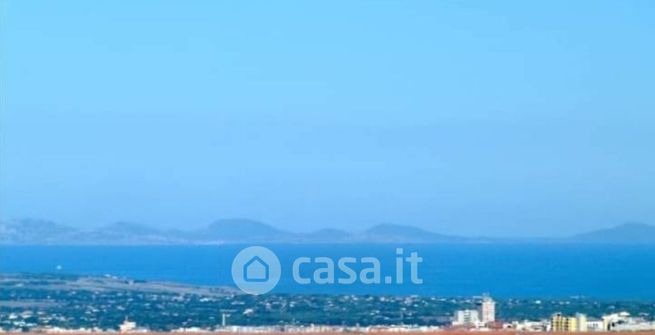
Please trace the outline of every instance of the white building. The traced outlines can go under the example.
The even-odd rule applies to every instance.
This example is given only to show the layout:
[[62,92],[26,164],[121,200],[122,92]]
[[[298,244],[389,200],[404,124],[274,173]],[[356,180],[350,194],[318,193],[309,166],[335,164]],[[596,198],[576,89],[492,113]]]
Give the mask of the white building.
[[655,322],[651,322],[639,317],[631,317],[629,313],[625,312],[616,313],[603,316],[603,325],[605,330],[614,331],[651,331],[655,330]]
[[613,331],[622,332],[631,332],[640,331],[644,332],[651,331],[655,331],[655,322],[650,322],[642,319],[640,320],[632,320],[628,323],[623,323],[615,325],[612,329]]
[[452,324],[454,326],[478,326],[480,322],[480,318],[478,310],[466,309],[468,310],[459,310],[455,312],[454,318]]
[[136,322],[130,321],[126,318],[122,324],[118,326],[121,333],[125,333],[134,331],[136,328]]
[[577,313],[575,317],[576,317],[577,325],[577,331],[582,332],[587,332],[588,330],[588,324],[587,317],[585,314]]
[[587,320],[586,324],[587,326],[587,331],[594,332],[600,332],[605,331],[604,324],[605,323],[601,320]]
[[607,315],[604,315],[602,318],[604,325],[604,330],[613,330],[617,324],[629,323],[628,322],[630,315],[630,314],[626,312],[622,312],[618,313],[615,313]]
[[480,305],[480,319],[483,324],[487,324],[490,323],[495,322],[495,301],[491,297],[487,296],[483,296]]
[[535,321],[526,320],[522,321],[514,321],[511,323],[503,323],[503,329],[509,329],[518,331],[523,332],[544,332],[548,330],[549,324],[547,321]]
[[130,321],[126,318],[123,323],[119,326],[119,331],[122,333],[143,333],[148,332],[148,330],[144,328],[138,328],[135,321]]

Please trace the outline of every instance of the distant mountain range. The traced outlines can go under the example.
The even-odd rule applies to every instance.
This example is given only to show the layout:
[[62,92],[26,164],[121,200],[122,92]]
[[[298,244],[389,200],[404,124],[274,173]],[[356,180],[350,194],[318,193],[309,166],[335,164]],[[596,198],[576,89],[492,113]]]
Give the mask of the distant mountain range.
[[294,233],[282,230],[264,223],[247,219],[225,219],[216,221],[204,228],[190,231],[174,230],[161,230],[145,225],[126,222],[118,222],[96,229],[84,230],[45,220],[24,219],[10,222],[0,222],[0,244],[9,245],[187,245],[238,243],[358,243],[362,242],[377,243],[487,243],[532,242],[565,243],[577,242],[586,243],[655,243],[655,226],[639,223],[628,223],[614,227],[585,233],[559,239],[517,239],[477,238],[438,234],[415,227],[391,224],[380,224],[360,232],[350,232],[334,229],[324,229],[308,233]]
[[624,243],[628,242],[635,243],[655,243],[655,226],[639,223],[630,222],[625,224],[610,228],[593,231],[573,236],[572,238],[578,241],[589,242],[614,243]]

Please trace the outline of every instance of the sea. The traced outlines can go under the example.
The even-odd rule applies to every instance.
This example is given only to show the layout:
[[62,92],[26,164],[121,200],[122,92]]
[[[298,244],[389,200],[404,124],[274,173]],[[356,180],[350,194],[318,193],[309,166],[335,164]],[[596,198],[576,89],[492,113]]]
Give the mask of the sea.
[[[403,245],[381,244],[280,244],[264,245],[275,253],[281,264],[282,276],[272,293],[289,294],[335,294],[412,295],[446,297],[476,296],[485,293],[502,298],[563,298],[580,297],[619,300],[655,300],[655,245],[551,244],[415,244]],[[168,281],[195,285],[234,286],[231,269],[233,259],[246,245],[213,245],[209,246],[0,246],[0,273],[51,273],[123,277],[137,280]],[[379,260],[382,280],[378,283],[364,283],[359,280],[352,284],[328,283],[316,283],[312,279],[318,269],[332,271],[325,262],[306,264],[299,268],[298,275],[311,280],[311,284],[302,284],[293,279],[293,263],[300,257],[307,257],[312,261],[318,257],[327,257],[335,264],[333,272],[336,279],[347,276],[339,270],[338,260],[345,257],[354,258],[356,262],[351,266],[356,274],[371,267],[371,263],[359,262],[365,257],[373,257]],[[423,260],[416,266],[416,276],[422,283],[412,283],[410,264],[404,259],[414,253]],[[402,276],[398,275],[396,263],[399,257],[404,265]],[[393,283],[385,283],[385,277],[393,277]],[[401,284],[397,278],[404,278]]]

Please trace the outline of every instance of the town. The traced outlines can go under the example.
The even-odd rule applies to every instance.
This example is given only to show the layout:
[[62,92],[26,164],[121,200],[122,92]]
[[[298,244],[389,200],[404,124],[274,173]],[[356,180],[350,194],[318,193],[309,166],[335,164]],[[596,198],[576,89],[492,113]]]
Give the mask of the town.
[[108,276],[102,277],[90,277],[66,275],[3,274],[0,283],[0,329],[4,332],[42,332],[46,333],[89,332],[234,332],[238,333],[313,332],[363,332],[504,331],[531,332],[598,332],[655,331],[653,316],[655,301],[609,301],[578,297],[562,299],[494,299],[488,295],[468,297],[268,294],[259,296],[241,294],[228,288],[206,288],[167,283],[146,282]]
[[489,331],[494,330],[513,330],[527,332],[600,332],[615,331],[619,332],[646,331],[655,331],[655,323],[643,317],[633,317],[627,312],[611,313],[598,318],[588,318],[585,314],[579,313],[569,316],[559,313],[554,313],[550,319],[513,321],[509,322],[496,321],[496,302],[490,296],[482,296],[479,302],[479,308],[473,309],[457,310],[450,328],[461,328],[469,330]]

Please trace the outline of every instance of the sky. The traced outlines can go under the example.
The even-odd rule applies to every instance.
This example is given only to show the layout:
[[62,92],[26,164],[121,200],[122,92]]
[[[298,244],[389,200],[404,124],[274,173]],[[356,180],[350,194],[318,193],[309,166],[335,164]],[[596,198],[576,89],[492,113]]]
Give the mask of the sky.
[[379,223],[409,224],[442,233],[481,236],[560,236],[634,221],[655,224],[655,20],[654,1],[78,1],[3,0],[1,5],[0,214],[1,219],[40,218],[80,227],[95,227],[123,220],[166,228],[194,229],[220,218],[251,218],[296,232],[329,227],[357,231]]

